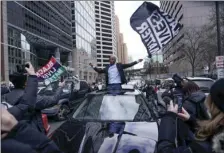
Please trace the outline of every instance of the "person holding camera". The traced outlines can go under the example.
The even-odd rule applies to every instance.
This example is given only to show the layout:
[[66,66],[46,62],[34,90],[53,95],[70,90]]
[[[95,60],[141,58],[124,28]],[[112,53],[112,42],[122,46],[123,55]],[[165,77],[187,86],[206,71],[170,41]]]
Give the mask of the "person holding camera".
[[[214,83],[210,90],[210,93],[206,100],[206,105],[211,115],[211,119],[206,120],[202,121],[198,121],[192,116],[182,107],[182,112],[178,113],[178,106],[173,104],[172,100],[168,107],[168,111],[166,115],[162,118],[159,130],[159,136],[157,146],[157,152],[160,153],[219,153],[223,153],[224,151],[224,103],[224,79],[220,79]],[[197,127],[194,137],[193,138],[190,130],[186,131],[178,128],[178,122],[182,122],[180,121],[191,122],[192,126]],[[184,143],[180,143],[178,137],[180,137],[185,140]]]
[[[65,84],[65,81],[61,82],[59,82],[59,87],[54,94],[54,95],[49,96],[37,95],[37,86],[38,86],[36,73],[31,63],[27,63],[26,65],[28,66],[24,67],[25,71],[24,71],[22,67],[17,66],[17,70],[18,72],[13,73],[10,77],[11,81],[14,85],[14,89],[9,93],[4,96],[5,101],[11,105],[13,106],[17,106],[21,105],[21,104],[23,97],[26,97],[25,95],[30,96],[32,96],[33,98],[29,100],[28,98],[25,100],[28,101],[33,106],[31,111],[24,111],[24,113],[23,117],[17,118],[15,119],[21,120],[21,119],[29,121],[30,124],[39,131],[43,133],[47,132],[45,131],[42,119],[41,110],[51,107],[57,104],[62,92],[62,90]],[[35,78],[35,83],[31,83],[29,82],[31,78]],[[31,89],[35,89],[35,95],[36,93],[35,100],[34,101],[34,95]],[[32,92],[32,94],[27,94],[26,95],[27,89],[29,93]],[[28,74],[28,81],[27,79],[27,75],[25,72],[26,70]],[[12,109],[15,109],[15,107],[11,107],[9,111]]]
[[[8,108],[8,111],[18,120],[23,120],[25,116],[26,113],[34,111],[35,105],[34,101],[36,101],[37,93],[37,84],[38,86],[37,77],[33,67],[31,63],[27,63],[27,67],[25,67],[25,69],[27,72],[28,76],[17,72],[10,76],[15,87],[11,92],[5,95],[4,94],[4,98],[8,104],[9,104],[15,107],[12,107]],[[27,83],[26,87],[22,84],[24,83],[25,85],[25,81],[27,78]]]

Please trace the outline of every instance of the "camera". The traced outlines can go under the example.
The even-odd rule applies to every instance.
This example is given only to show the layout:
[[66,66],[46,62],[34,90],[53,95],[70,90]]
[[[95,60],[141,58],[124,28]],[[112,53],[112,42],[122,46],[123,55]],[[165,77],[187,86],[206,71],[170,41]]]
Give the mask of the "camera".
[[183,79],[178,75],[176,74],[174,74],[172,78],[176,84],[175,88],[174,86],[174,91],[172,93],[174,98],[174,102],[178,105],[178,111],[179,113],[182,112],[183,100],[184,96],[182,86]]
[[26,67],[29,68],[29,64],[25,64],[21,65],[16,65],[17,71],[18,73],[22,73],[22,74],[26,73],[25,67],[26,69]]
[[182,87],[182,84],[181,84],[183,80],[179,75],[175,74],[174,74],[172,78],[176,84],[177,87]]

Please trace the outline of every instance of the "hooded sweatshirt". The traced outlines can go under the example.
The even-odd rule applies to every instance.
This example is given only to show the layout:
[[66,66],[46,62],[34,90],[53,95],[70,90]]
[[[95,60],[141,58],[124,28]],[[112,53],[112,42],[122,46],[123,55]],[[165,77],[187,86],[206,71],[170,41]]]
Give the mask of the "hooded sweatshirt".
[[204,104],[206,97],[204,93],[200,91],[196,91],[198,92],[195,92],[188,96],[184,101],[183,107],[189,112],[189,114],[197,119],[203,120],[205,119],[209,119],[209,118],[205,104]]

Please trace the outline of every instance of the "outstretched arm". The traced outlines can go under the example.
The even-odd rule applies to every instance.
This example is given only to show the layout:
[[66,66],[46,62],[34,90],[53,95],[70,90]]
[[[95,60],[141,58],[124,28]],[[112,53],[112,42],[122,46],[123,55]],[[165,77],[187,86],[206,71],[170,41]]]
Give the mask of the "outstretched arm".
[[96,72],[101,73],[106,73],[106,69],[104,67],[103,69],[99,68],[93,66],[92,63],[89,64]]
[[123,69],[125,69],[133,66],[137,64],[139,64],[137,63],[144,61],[142,59],[138,59],[140,60],[130,63],[126,64],[122,64]]
[[37,98],[36,106],[35,109],[39,110],[43,110],[43,109],[51,107],[58,104],[58,102],[62,93],[63,88],[61,87],[59,87],[54,94],[55,95],[49,96],[44,96],[44,95],[42,96],[38,95]]

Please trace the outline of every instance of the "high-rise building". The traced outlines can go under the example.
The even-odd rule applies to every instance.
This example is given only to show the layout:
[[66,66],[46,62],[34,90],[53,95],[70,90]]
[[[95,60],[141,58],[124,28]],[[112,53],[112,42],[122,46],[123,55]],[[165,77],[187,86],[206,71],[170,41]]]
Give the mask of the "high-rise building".
[[123,34],[120,33],[120,28],[119,19],[117,15],[115,15],[115,27],[116,35],[117,49],[117,58],[118,62],[122,62],[121,59],[122,45],[121,45],[123,42]]
[[123,43],[122,46],[122,52],[121,57],[122,61],[120,61],[124,64],[128,63],[128,54],[127,47],[126,43]]
[[5,65],[10,73],[16,71],[16,65],[24,64],[25,61],[31,61],[37,69],[42,66],[46,64],[53,54],[63,65],[67,66],[72,67],[72,54],[71,56],[72,48],[71,19],[71,6],[70,1],[7,1],[6,5],[7,13],[7,29],[3,29],[7,31],[7,41],[4,42],[4,52],[7,52],[8,64]]
[[117,50],[117,54],[118,62],[123,63],[123,64],[128,63],[128,54],[126,42],[125,44],[124,41],[123,35],[120,31],[119,19],[117,15],[115,15],[115,26],[116,24],[115,28],[116,34]]
[[7,47],[8,46],[4,45],[7,41],[7,3],[6,1],[2,1],[0,2],[1,8],[0,6],[1,14],[0,12],[1,18],[1,22],[0,20],[1,26],[0,25],[1,29],[1,33],[0,31],[1,37],[1,47],[0,51],[1,61],[1,82],[5,81],[8,82],[8,72],[9,74],[8,67],[8,56]]
[[74,48],[73,57],[73,66],[75,69],[75,74],[79,76],[80,79],[83,79],[90,83],[95,82],[97,75],[97,74],[91,67],[90,69],[89,63],[96,64],[96,40],[95,19],[95,5],[94,1],[73,1],[71,2],[72,22],[72,30],[73,50]]
[[175,73],[179,72],[192,71],[190,70],[191,68],[189,64],[188,66],[188,62],[184,61],[184,56],[181,52],[181,50],[183,46],[179,46],[178,43],[181,42],[184,37],[184,28],[193,27],[200,27],[204,25],[209,22],[209,18],[211,13],[214,8],[215,10],[215,2],[203,1],[161,1],[160,4],[160,8],[176,19],[178,21],[184,26],[180,32],[169,44],[164,47],[162,52],[163,54],[164,64],[168,66],[169,66],[169,70],[171,73],[175,72]]
[[97,66],[101,68],[102,68],[109,64],[109,57],[112,55],[117,55],[117,49],[116,44],[117,44],[116,40],[115,21],[114,5],[114,1],[95,1],[95,13],[96,29],[97,49]]

